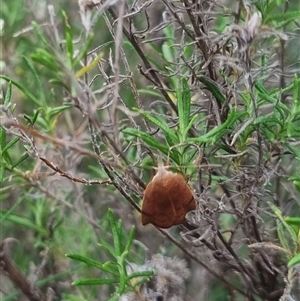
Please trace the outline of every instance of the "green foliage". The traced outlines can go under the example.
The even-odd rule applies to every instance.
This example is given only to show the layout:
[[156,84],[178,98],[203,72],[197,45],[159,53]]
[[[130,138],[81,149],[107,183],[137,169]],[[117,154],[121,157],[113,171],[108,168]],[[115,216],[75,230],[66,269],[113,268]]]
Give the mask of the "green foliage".
[[[4,173],[5,169],[7,169],[11,170],[17,167],[24,161],[29,157],[28,153],[23,154],[23,155],[16,160],[14,162],[12,158],[11,159],[10,151],[13,146],[17,143],[18,143],[20,139],[19,137],[15,137],[9,141],[8,140],[6,131],[2,128],[0,128],[0,183],[3,183],[3,181],[8,179],[4,179]],[[8,84],[8,86],[7,91],[4,100],[3,105],[5,108],[5,110],[7,110],[11,113],[13,113],[15,106],[12,105],[10,101],[11,101],[12,89],[12,84],[11,80]]]
[[279,140],[284,141],[290,137],[299,137],[300,132],[299,130],[300,110],[299,99],[300,99],[298,91],[299,89],[300,80],[295,74],[293,84],[289,85],[291,86],[286,87],[286,91],[293,90],[293,98],[292,105],[293,106],[289,107],[283,103],[280,99],[281,95],[281,91],[274,91],[270,92],[265,89],[261,84],[257,83],[256,87],[258,96],[259,97],[258,104],[260,106],[267,103],[274,105],[274,110],[271,114],[264,116],[260,116],[255,120],[255,124],[260,124],[262,130],[269,140]]
[[82,262],[89,266],[95,267],[111,277],[112,278],[97,278],[79,279],[73,282],[74,286],[83,285],[100,285],[115,284],[117,288],[113,296],[108,300],[110,301],[117,300],[123,294],[127,292],[136,290],[140,285],[148,280],[148,278],[154,275],[154,271],[137,271],[129,273],[128,270],[130,269],[127,263],[126,259],[130,251],[133,241],[135,233],[135,228],[133,225],[127,238],[125,237],[120,220],[116,220],[111,210],[109,210],[108,213],[114,245],[112,246],[106,243],[100,243],[99,246],[112,256],[113,260],[110,260],[103,263],[99,262],[87,257],[77,254],[67,254],[66,256],[74,260]]
[[[55,2],[55,13],[50,15],[40,7],[35,11],[23,0],[4,1],[1,7],[1,20],[5,23],[1,30],[0,93],[1,110],[0,151],[1,238],[13,237],[22,242],[9,255],[24,274],[31,276],[31,265],[47,274],[33,285],[46,292],[47,287],[58,287],[56,300],[99,300],[99,296],[113,300],[128,292],[140,292],[154,272],[138,269],[145,260],[143,250],[163,253],[181,256],[176,246],[181,246],[190,263],[192,276],[186,283],[189,287],[186,298],[199,299],[197,285],[203,281],[197,270],[210,254],[215,260],[207,264],[214,272],[218,263],[228,269],[229,274],[209,278],[205,293],[210,300],[229,299],[232,291],[236,292],[236,300],[270,298],[270,283],[278,288],[276,298],[284,286],[281,275],[275,272],[283,266],[273,254],[250,253],[249,243],[283,252],[287,271],[300,263],[300,229],[299,208],[300,184],[299,159],[300,119],[299,70],[297,37],[299,6],[297,1],[265,0],[251,4],[251,13],[240,1],[230,7],[223,1],[210,3],[214,22],[206,12],[188,11],[183,14],[167,12],[167,20],[150,28],[144,21],[149,19],[152,27],[151,13],[144,13],[156,5],[142,6],[141,11],[129,11],[123,20],[123,35],[118,41],[120,20],[111,13],[112,7],[101,10],[85,8],[79,17],[91,26],[89,30],[79,21],[78,6],[65,3],[64,10]],[[136,210],[141,203],[144,188],[151,178],[157,156],[170,163],[172,170],[183,174],[195,195],[199,208],[185,217],[190,230],[162,232],[157,240],[151,226],[142,229]],[[262,13],[262,24],[246,49],[239,49],[238,37],[240,33],[247,35],[247,22],[255,10]],[[20,291],[6,292],[5,301],[19,299]],[[258,261],[272,263],[272,267],[258,269]],[[39,256],[46,248],[52,252],[48,259]],[[123,220],[118,220],[108,208],[112,208]],[[73,283],[73,287],[63,286],[59,283]],[[283,215],[289,202],[287,217]],[[181,242],[184,236],[185,246],[173,241]],[[273,232],[275,219],[277,233]],[[135,22],[140,16],[141,24]]]
[[277,222],[277,231],[281,246],[285,249],[288,255],[289,260],[287,265],[290,268],[294,266],[300,262],[300,217],[283,217],[281,212],[279,208],[270,203],[270,206],[273,211],[278,219]]

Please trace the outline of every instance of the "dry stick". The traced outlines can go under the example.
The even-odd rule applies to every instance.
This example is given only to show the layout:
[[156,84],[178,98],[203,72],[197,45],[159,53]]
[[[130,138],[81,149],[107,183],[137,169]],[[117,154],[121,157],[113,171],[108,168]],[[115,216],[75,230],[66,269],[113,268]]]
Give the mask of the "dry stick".
[[[285,55],[285,45],[286,43],[284,39],[280,39],[280,50],[279,59],[281,72],[279,80],[279,86],[281,90],[285,88],[285,80],[284,75],[285,71],[284,66],[285,68],[285,64],[284,60],[286,56]],[[290,2],[286,1],[285,0],[283,10],[283,14],[287,11],[289,3]],[[283,32],[286,32],[286,25],[284,25],[283,29],[282,27]],[[283,102],[283,96],[282,92],[280,97],[282,98],[279,100]]]
[[[44,140],[51,141],[53,144],[63,146],[71,149],[83,155],[90,156],[97,159],[104,164],[111,167],[117,168],[123,171],[127,171],[124,167],[113,162],[109,161],[102,156],[99,150],[98,155],[83,148],[77,146],[69,142],[67,142],[61,139],[54,138],[48,135],[39,132],[30,128],[25,127],[24,125],[11,122],[7,122],[5,125],[14,126],[20,129],[24,132],[28,134],[32,134],[34,136]],[[45,163],[51,168],[57,172],[62,176],[71,179],[72,181],[90,185],[101,184],[110,184],[110,180],[104,181],[98,181],[92,180],[92,181],[82,178],[78,179],[63,171],[57,166],[56,166],[51,162],[45,158],[39,156],[39,159]],[[129,166],[129,164],[126,158],[122,152],[118,148],[112,139],[105,133],[103,133],[113,147],[125,162]],[[127,168],[134,179],[142,188],[146,187],[145,183],[134,173],[131,167]]]
[[[116,142],[112,140],[108,134],[104,131],[102,129],[98,122],[93,118],[91,113],[89,117],[90,127],[92,123],[99,131],[101,136],[101,140],[104,136],[107,139],[115,151],[122,159],[126,164],[129,171],[134,180],[143,188],[145,189],[146,186],[144,182],[136,175],[123,152],[119,148]],[[109,30],[114,40],[118,39],[117,38],[114,33],[113,29],[105,13],[104,15],[104,19]],[[119,45],[121,57],[125,65],[126,71],[130,70],[129,67],[128,63],[125,63],[124,60],[125,54],[123,48]],[[99,66],[102,73],[109,84],[111,83],[110,79],[109,78],[104,72],[101,67],[102,66]],[[136,123],[132,117],[128,113],[128,117],[133,125],[137,127]],[[117,95],[117,98],[123,105],[126,109],[126,107],[123,101],[120,97],[121,96]],[[132,78],[130,74],[129,78],[130,82],[132,82]],[[115,98],[116,94],[113,90],[113,92]],[[96,142],[96,138],[95,137],[94,142]],[[114,112],[115,110],[116,109],[111,110]],[[99,154],[100,156],[100,152],[99,150]],[[115,124],[114,121],[113,124]],[[119,63],[119,58],[118,61]]]
[[[123,61],[125,68],[127,72],[128,79],[130,83],[133,81],[132,78],[132,73],[130,69],[129,65],[127,61],[125,53],[121,45],[119,45],[119,49],[122,61]],[[114,33],[114,31],[112,26],[110,23],[109,19],[105,13],[104,12],[103,17],[113,39],[116,40],[117,38]],[[133,93],[140,108],[141,108],[140,98],[139,97],[138,92],[134,89],[132,89]],[[127,114],[128,117],[131,123],[136,127],[137,127],[137,125],[135,121],[131,115],[129,114]],[[126,110],[127,108],[122,100],[120,96],[118,96],[118,98],[121,102],[123,105]],[[106,80],[110,83],[110,79],[106,76]],[[103,69],[102,71],[101,69],[102,73],[104,73]],[[113,92],[114,93],[114,97],[115,97],[115,93]],[[132,88],[132,83],[131,86]]]
[[123,37],[122,31],[123,25],[123,16],[125,12],[125,0],[122,0],[118,2],[118,21],[117,27],[116,34],[114,38],[115,44],[115,59],[113,67],[113,71],[115,75],[115,82],[113,100],[112,104],[111,109],[113,128],[114,133],[117,146],[118,145],[120,145],[119,141],[119,132],[117,124],[118,116],[117,112],[117,108],[119,96],[119,89],[120,67],[120,52],[121,44]]
[[106,138],[111,145],[115,151],[125,163],[127,165],[127,169],[130,173],[133,179],[144,189],[146,188],[146,185],[138,175],[136,175],[129,163],[127,159],[122,150],[120,150],[116,144],[107,133],[101,130],[98,125],[96,125],[101,133],[102,136]]
[[47,290],[46,297],[46,301],[53,301],[54,297],[55,294],[53,289],[52,288],[48,288]]
[[[222,106],[222,105],[219,100],[213,97],[212,100],[213,110],[216,117],[217,125],[219,125],[223,122],[221,122],[221,118],[219,110]],[[194,69],[190,64],[185,58],[182,54],[181,58],[191,71],[194,78],[198,80],[201,84],[202,81],[200,80],[205,77],[197,75]],[[208,81],[211,79],[207,78]]]
[[[153,70],[151,65],[147,59],[143,52],[139,46],[133,34],[130,33],[124,25],[123,27],[123,32],[126,37],[131,43],[141,58],[145,66],[149,71],[149,72],[155,81],[156,84],[161,91],[161,92],[172,109],[177,113],[178,113],[177,107],[171,99],[168,94],[165,90],[159,78]],[[110,13],[114,19],[114,20],[118,19],[116,14],[112,8],[108,8]]]
[[[31,283],[35,283],[39,280],[43,278],[44,272],[46,269],[46,267],[50,260],[51,254],[51,252],[49,248],[47,247],[40,253],[42,256],[42,260],[37,269],[33,278],[32,280],[31,278]],[[50,235],[52,236],[53,234],[53,229],[51,230],[49,229],[51,233]]]
[[[132,91],[139,109],[143,110],[143,105],[138,91],[135,83],[133,77],[133,73],[130,68],[125,52],[121,46],[120,49],[121,56],[125,69],[127,72],[129,76],[129,80],[131,88]],[[147,122],[144,116],[142,116],[143,121],[146,128],[149,133],[150,131],[150,130]],[[128,114],[128,116],[135,126],[137,129],[137,125],[133,118],[130,118],[130,114]]]
[[[180,0],[185,4],[187,13],[191,21],[193,27],[196,34],[196,40],[198,36],[200,39],[198,39],[198,45],[202,52],[206,62],[209,58],[208,49],[208,48],[204,40],[201,39],[202,36],[203,38],[203,35],[200,30],[200,28],[196,21],[195,17],[189,4],[188,0]],[[213,80],[217,79],[216,78],[214,70],[212,64],[212,62],[210,62],[207,67],[209,72],[210,78]],[[201,19],[201,17],[199,16],[197,17]]]
[[[78,146],[74,144],[61,139],[54,138],[46,134],[41,133],[31,128],[29,128],[21,124],[13,122],[6,122],[6,126],[13,126],[18,128],[27,134],[30,134],[41,139],[52,142],[53,144],[69,148],[79,153],[79,154],[89,156],[95,158],[100,162],[106,166],[113,167],[121,170],[125,172],[127,169],[122,166],[117,164],[106,159],[100,154],[100,150],[94,153]],[[85,184],[113,184],[109,180],[103,181],[87,180],[82,178],[78,179],[65,172],[44,157],[38,156],[45,164],[57,172],[62,176],[68,178],[73,181]],[[130,165],[127,159],[124,155],[118,148],[113,141],[106,133],[102,133],[108,140],[115,150],[121,157],[128,166]],[[144,182],[133,172],[132,168],[128,167],[128,169],[133,178],[144,190],[146,186]],[[89,120],[90,125],[95,122]]]
[[75,182],[88,185],[96,185],[94,184],[100,185],[107,184],[111,184],[111,181],[109,180],[100,181],[98,180],[89,180],[82,178],[78,178],[74,177],[68,173],[62,170],[56,165],[55,165],[51,162],[45,158],[40,156],[39,159],[43,161],[45,164],[56,172],[60,174],[60,176],[67,178]]
[[[252,68],[252,62],[250,54],[250,48],[253,37],[248,38],[246,41],[238,30],[237,41],[240,52],[243,48],[242,47],[243,43],[245,48],[241,56],[241,60],[245,65],[246,75],[245,73],[246,84],[245,82],[246,87],[250,94],[254,109],[254,117],[258,119],[258,109],[256,101],[257,101],[253,88],[254,85],[251,72]],[[251,191],[255,191],[256,187],[258,187],[261,176],[261,171],[263,167],[262,163],[263,159],[262,138],[259,123],[255,127],[257,135],[258,157],[255,180],[253,182]],[[260,236],[256,224],[255,218],[251,216],[250,220],[251,228],[254,233],[256,237],[256,240],[261,241]],[[263,272],[258,272],[259,279],[264,287],[273,280],[271,274],[265,276],[269,279],[266,280]],[[260,262],[255,263],[257,271],[264,271],[264,270]],[[248,15],[250,15],[250,9],[246,7]],[[251,202],[251,194],[248,197],[250,204]],[[246,34],[251,35],[246,30]]]
[[56,145],[62,146],[68,149],[68,148],[82,155],[89,156],[93,158],[95,158],[101,161],[107,165],[125,171],[125,168],[122,166],[110,161],[105,158],[99,153],[98,155],[88,150],[78,146],[71,142],[66,141],[62,139],[55,138],[43,133],[41,133],[31,128],[29,128],[21,124],[17,123],[13,121],[9,121],[5,123],[6,126],[10,126],[18,128],[27,134],[30,134],[35,137],[39,138],[43,140],[49,141]]
[[11,259],[5,254],[4,247],[4,242],[1,242],[0,247],[0,266],[8,276],[17,288],[19,288],[26,297],[31,301],[40,301],[44,300],[44,299],[40,293],[26,278],[21,272]]
[[182,28],[193,41],[195,41],[196,40],[195,33],[187,27],[183,21],[182,21],[178,15],[173,9],[171,6],[169,1],[167,0],[162,0],[165,5],[173,15],[174,16],[176,20]]
[[[254,263],[254,265],[256,268],[257,273],[260,280],[261,285],[265,288],[266,288],[268,283],[273,283],[274,279],[274,275],[273,275],[269,273],[269,278],[267,275],[266,277],[268,278],[266,281],[263,271],[266,270],[259,261],[255,261],[253,259],[253,257],[252,256],[252,261],[254,261]],[[258,237],[255,237],[255,240],[261,242],[261,241],[258,230],[256,226],[256,224],[255,217],[251,216],[249,219],[249,224],[247,219],[244,220],[244,225],[246,225],[247,224],[251,229],[251,230],[254,234],[257,232]],[[262,259],[267,266],[268,266],[268,263],[262,254]],[[256,287],[258,287],[256,282],[255,279],[252,279],[252,280]],[[246,231],[245,227],[242,227],[243,231],[244,232],[246,236],[247,231]],[[264,290],[260,293],[266,295]],[[250,253],[251,255],[253,254],[251,253]],[[272,280],[271,278],[272,276]]]
[[245,296],[247,296],[247,294],[243,291],[240,289],[236,287],[224,278],[218,274],[207,265],[201,261],[192,253],[188,250],[179,242],[174,238],[166,231],[160,228],[156,227],[156,229],[164,235],[169,240],[174,244],[182,251],[192,259],[202,266],[210,273],[227,285],[229,287],[233,289],[241,294]]
[[[131,206],[137,210],[139,212],[141,212],[141,209],[129,195],[128,195],[123,187],[117,183],[113,174],[109,168],[103,161],[99,160],[98,161],[99,163],[102,167],[112,182],[112,186],[113,184],[121,194],[127,199]],[[95,130],[95,126],[94,126],[92,121],[90,119],[89,121],[89,126],[91,134],[92,142],[95,154],[100,154],[100,150],[96,139],[97,135]]]
[[246,285],[248,283],[248,279],[247,278],[244,274],[245,274],[253,281],[255,281],[255,275],[251,275],[251,274],[244,266],[237,255],[236,254],[232,248],[224,239],[223,235],[218,231],[217,230],[217,235],[218,237],[234,259],[235,259],[241,269],[241,271],[244,273],[241,273],[245,280]]
[[[123,25],[123,32],[124,34],[138,53],[147,69],[146,73],[150,73],[153,79],[147,77],[145,73],[140,69],[140,71],[147,79],[153,83],[158,87],[168,103],[173,110],[178,114],[178,110],[177,107],[171,99],[162,84],[159,78],[156,73],[156,70],[152,68],[152,67],[150,63],[139,46],[136,40],[134,35],[131,31],[126,29],[125,25]],[[180,21],[178,16],[176,14],[176,19],[178,19],[180,24],[181,24],[187,33],[188,31],[190,36],[191,35],[190,30],[187,29],[184,25],[184,23]],[[116,14],[112,8],[108,10],[113,17],[116,22],[117,19]],[[188,131],[193,137],[194,135],[193,128]]]

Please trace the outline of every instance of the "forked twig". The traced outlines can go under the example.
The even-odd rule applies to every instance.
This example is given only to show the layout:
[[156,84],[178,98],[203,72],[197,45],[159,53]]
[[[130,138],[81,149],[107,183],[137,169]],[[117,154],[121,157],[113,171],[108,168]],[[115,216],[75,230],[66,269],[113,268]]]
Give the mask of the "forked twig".
[[2,241],[0,244],[0,266],[13,283],[14,283],[15,287],[22,291],[23,294],[31,301],[43,301],[44,299],[42,295],[39,290],[32,285],[9,257],[5,252],[4,248],[5,242],[6,241]]

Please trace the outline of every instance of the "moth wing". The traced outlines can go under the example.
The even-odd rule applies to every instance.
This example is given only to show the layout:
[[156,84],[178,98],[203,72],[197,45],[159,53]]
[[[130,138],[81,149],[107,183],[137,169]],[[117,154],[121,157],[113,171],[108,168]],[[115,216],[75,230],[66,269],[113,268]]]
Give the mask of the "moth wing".
[[143,225],[151,223],[156,226],[162,228],[168,228],[174,225],[174,222],[176,218],[176,212],[168,193],[165,188],[165,187],[156,182],[157,183],[150,182],[146,188],[144,195],[142,206],[142,211],[141,220]]
[[196,209],[196,202],[193,194],[190,188],[186,182],[183,176],[179,174],[176,174],[173,178],[171,187],[170,192],[171,201],[173,205],[174,209],[176,213],[176,217],[174,223],[174,225],[181,224],[183,223],[185,219],[186,213],[192,210]]

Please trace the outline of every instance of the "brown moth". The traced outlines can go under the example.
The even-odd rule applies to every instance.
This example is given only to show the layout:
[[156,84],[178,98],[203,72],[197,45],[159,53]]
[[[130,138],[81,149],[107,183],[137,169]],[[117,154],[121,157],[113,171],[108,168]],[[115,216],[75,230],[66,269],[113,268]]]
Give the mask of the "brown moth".
[[162,165],[158,167],[158,172],[147,186],[145,190],[143,199],[141,220],[143,225],[149,224],[150,223],[161,228],[168,228],[175,225],[181,224],[184,222],[186,213],[197,208],[196,202],[193,194],[190,188],[181,174],[176,173],[169,171]]

